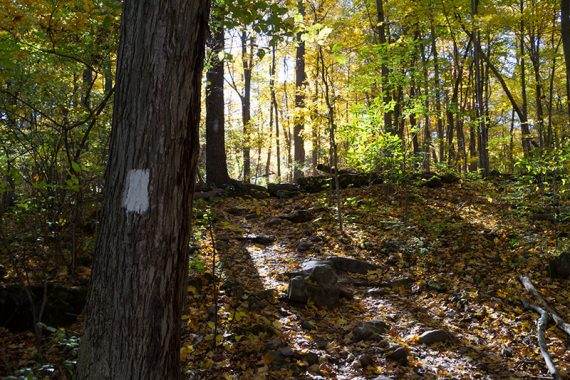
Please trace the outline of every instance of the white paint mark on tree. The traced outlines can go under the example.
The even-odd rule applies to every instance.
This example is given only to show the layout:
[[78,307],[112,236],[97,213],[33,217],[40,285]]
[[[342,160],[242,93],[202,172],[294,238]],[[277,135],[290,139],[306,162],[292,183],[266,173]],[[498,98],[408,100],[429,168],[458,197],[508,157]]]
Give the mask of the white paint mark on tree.
[[133,169],[128,172],[127,176],[126,185],[123,197],[123,207],[125,207],[128,212],[133,212],[141,214],[147,211],[149,207],[149,194],[148,189],[150,173],[149,169]]

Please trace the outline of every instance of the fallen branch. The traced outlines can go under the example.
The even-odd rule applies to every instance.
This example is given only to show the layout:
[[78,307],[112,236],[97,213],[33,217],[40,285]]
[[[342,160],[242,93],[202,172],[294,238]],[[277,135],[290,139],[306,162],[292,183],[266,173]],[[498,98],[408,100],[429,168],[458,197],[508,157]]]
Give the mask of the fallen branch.
[[570,337],[570,324],[565,322],[552,307],[551,308],[534,286],[528,276],[520,276],[519,279],[522,284],[528,293],[529,293],[537,300],[541,308],[543,308],[549,315],[555,323],[558,328],[565,333]]
[[525,308],[531,309],[538,313],[540,317],[537,323],[538,329],[537,335],[539,347],[543,358],[551,375],[556,380],[562,379],[552,360],[547,350],[547,345],[545,337],[545,331],[548,326],[549,316],[549,312],[543,308],[533,304],[529,304],[526,300],[522,299],[522,302]]

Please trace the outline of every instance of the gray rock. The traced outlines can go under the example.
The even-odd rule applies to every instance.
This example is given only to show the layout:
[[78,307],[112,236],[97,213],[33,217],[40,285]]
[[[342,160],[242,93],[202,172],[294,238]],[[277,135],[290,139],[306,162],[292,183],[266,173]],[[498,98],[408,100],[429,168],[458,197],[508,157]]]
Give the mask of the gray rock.
[[230,207],[232,208],[227,208],[225,211],[230,214],[232,215],[239,216],[244,216],[250,212],[250,210],[246,208],[240,207]]
[[302,356],[303,360],[304,360],[310,365],[317,364],[319,361],[319,357],[316,353],[312,352],[308,352]]
[[451,335],[446,331],[438,329],[434,330],[432,330],[424,332],[420,337],[419,339],[419,343],[423,344],[427,344],[427,345],[440,342],[448,341],[451,339]]
[[295,352],[289,347],[282,347],[279,351],[280,354],[285,357],[291,357],[295,356]]
[[386,290],[382,288],[370,288],[366,293],[366,295],[372,297],[377,296],[381,296],[386,294]]
[[408,354],[409,356],[409,351],[404,347],[397,345],[398,346],[394,346],[386,356],[387,359],[392,361],[396,361],[402,363],[403,363],[407,362]]
[[360,363],[363,369],[373,364],[374,362],[373,358],[370,355],[366,354],[362,354],[358,356],[357,359]]
[[338,283],[338,279],[335,271],[330,265],[324,264],[311,265],[310,269],[299,272],[290,279],[288,293],[288,299],[294,302],[306,303],[310,297],[315,305],[321,307],[327,307],[332,308],[338,304],[341,293],[341,289]]
[[313,246],[313,244],[311,241],[305,240],[301,240],[297,245],[297,250],[301,251],[303,251],[301,252],[310,250]]
[[266,245],[272,244],[276,240],[275,236],[270,235],[266,235],[260,234],[262,235],[247,235],[240,238],[238,239],[241,240],[247,240],[257,244]]
[[284,219],[277,217],[271,217],[273,218],[269,218],[265,224],[265,226],[270,227],[277,226],[282,224],[286,221]]
[[405,244],[403,241],[391,239],[384,239],[381,244],[381,249],[387,253],[394,253],[399,251]]
[[300,192],[298,191],[294,191],[280,190],[275,192],[274,196],[280,199],[294,199],[300,197]]
[[288,299],[291,301],[301,303],[306,303],[309,298],[309,290],[306,284],[306,278],[303,276],[297,276],[290,279],[288,289]]
[[314,219],[315,217],[315,213],[310,210],[296,210],[288,214],[281,216],[281,218],[289,221],[293,223],[301,223],[308,222]]
[[562,278],[565,279],[570,278],[570,252],[565,252],[557,257],[552,259],[549,263],[549,267],[552,277]]
[[352,341],[356,342],[364,340],[382,340],[382,335],[386,333],[388,326],[385,321],[377,320],[372,321],[366,321],[361,323],[353,329],[352,334]]
[[334,256],[330,256],[325,260],[331,262],[333,266],[336,270],[344,272],[357,273],[364,274],[371,270],[378,268],[376,265],[360,260],[350,258]]
[[315,325],[311,322],[306,320],[303,320],[301,323],[301,327],[306,330],[313,330],[315,329]]

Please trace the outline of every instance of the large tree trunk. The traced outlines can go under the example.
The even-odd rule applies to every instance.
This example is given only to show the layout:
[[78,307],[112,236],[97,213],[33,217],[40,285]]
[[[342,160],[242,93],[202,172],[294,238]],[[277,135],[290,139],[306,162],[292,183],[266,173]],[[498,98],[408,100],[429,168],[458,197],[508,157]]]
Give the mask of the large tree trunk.
[[[561,27],[562,41],[565,60],[566,66],[566,79],[567,101],[567,111],[570,118],[570,0],[561,0]],[[570,134],[568,132],[564,135],[568,136]]]
[[150,0],[124,1],[109,160],[106,175],[106,193],[100,231],[97,241],[90,295],[86,309],[86,324],[81,346],[78,373],[79,379],[176,379],[180,377],[179,360],[180,330],[185,278],[187,271],[187,248],[190,225],[190,207],[198,150],[198,131],[200,103],[200,88],[208,14],[208,1],[169,0],[158,3]]
[[[305,67],[305,43],[302,37],[302,32],[297,33],[296,66],[295,72],[296,74],[296,84],[295,105],[296,111],[294,123],[294,180],[304,176],[303,170],[305,162],[305,158],[304,139],[302,134],[304,127],[305,87],[306,76]],[[300,14],[304,16],[305,14],[305,8],[302,0],[298,1],[298,9]]]
[[206,89],[206,179],[207,183],[219,186],[229,183],[230,179],[227,167],[227,161],[225,149],[225,127],[224,82],[224,61],[219,59],[219,54],[224,52],[224,28],[220,27],[214,32],[210,42],[211,52],[211,65],[206,76],[207,80]]

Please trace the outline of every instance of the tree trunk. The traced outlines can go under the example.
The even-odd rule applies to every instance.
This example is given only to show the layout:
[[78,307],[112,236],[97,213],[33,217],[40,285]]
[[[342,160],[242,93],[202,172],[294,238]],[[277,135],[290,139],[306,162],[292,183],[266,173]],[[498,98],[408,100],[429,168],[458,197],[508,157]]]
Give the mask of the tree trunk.
[[434,71],[435,93],[435,110],[437,121],[437,129],[439,153],[439,162],[443,163],[446,161],[445,156],[445,149],[444,151],[445,143],[444,128],[443,121],[441,113],[441,89],[440,76],[439,61],[437,49],[437,38],[435,32],[435,28],[432,20],[430,20],[431,38],[431,44],[433,53]]
[[[474,52],[475,87],[475,104],[478,132],[478,146],[479,168],[483,170],[483,176],[486,177],[489,173],[489,163],[487,141],[488,141],[487,132],[487,124],[485,121],[485,112],[483,98],[483,80],[481,70],[481,41],[479,29],[474,19],[473,29],[473,33],[475,41]],[[472,0],[472,14],[475,19],[478,13],[478,0]]]
[[[561,0],[561,29],[562,41],[566,67],[566,87],[567,97],[566,102],[568,115],[570,119],[570,0]],[[567,137],[569,135],[568,130],[566,134]]]
[[[379,44],[383,45],[383,48],[386,49],[387,38],[386,35],[386,23],[383,5],[383,0],[376,0],[377,14],[377,37]],[[383,99],[384,107],[387,107],[390,102],[391,104],[391,87],[389,83],[389,70],[384,59],[382,59],[381,70],[381,76]],[[395,133],[393,122],[393,110],[384,108],[384,131],[387,133]],[[387,55],[387,51],[383,54]]]
[[190,211],[195,171],[198,155],[198,133],[200,106],[200,88],[208,14],[208,1],[169,0],[159,3],[148,0],[124,1],[117,69],[117,78],[109,159],[106,174],[106,193],[100,232],[97,239],[90,294],[86,309],[85,331],[82,337],[78,371],[78,379],[178,379],[180,375],[179,360],[180,330],[185,278],[188,266],[187,247],[190,228]]
[[524,117],[524,123],[521,119],[521,125],[522,143],[524,155],[528,157],[530,150],[530,141],[527,137],[530,135],[530,131],[528,121],[528,105],[526,83],[526,74],[525,51],[524,38],[525,32],[523,12],[525,7],[524,0],[521,0],[519,5],[521,14],[520,31],[520,39],[519,43],[520,49],[520,66],[521,88],[522,102],[520,110]]
[[243,162],[244,160],[243,170],[244,182],[249,182],[251,175],[250,141],[251,101],[252,61],[253,63],[252,51],[248,52],[248,43],[252,44],[250,50],[253,50],[253,43],[245,30],[241,33],[242,55],[243,74],[244,84],[244,89],[242,97],[241,95],[242,109],[242,118],[244,139],[243,154]]
[[218,56],[224,52],[224,28],[220,26],[217,30],[213,31],[212,37],[209,43],[211,50],[211,65],[206,75],[206,179],[207,183],[219,186],[226,184],[230,182],[227,165],[227,159],[225,149],[225,115],[224,92],[224,63]]
[[[303,33],[299,32],[297,35],[296,64],[295,72],[296,76],[296,82],[295,105],[296,110],[295,114],[294,123],[294,180],[304,176],[303,170],[305,162],[305,158],[304,139],[302,133],[304,126],[305,89],[304,88],[306,79],[305,64],[305,43],[302,38]],[[303,16],[305,16],[305,8],[302,0],[298,1],[298,7],[299,13]]]

